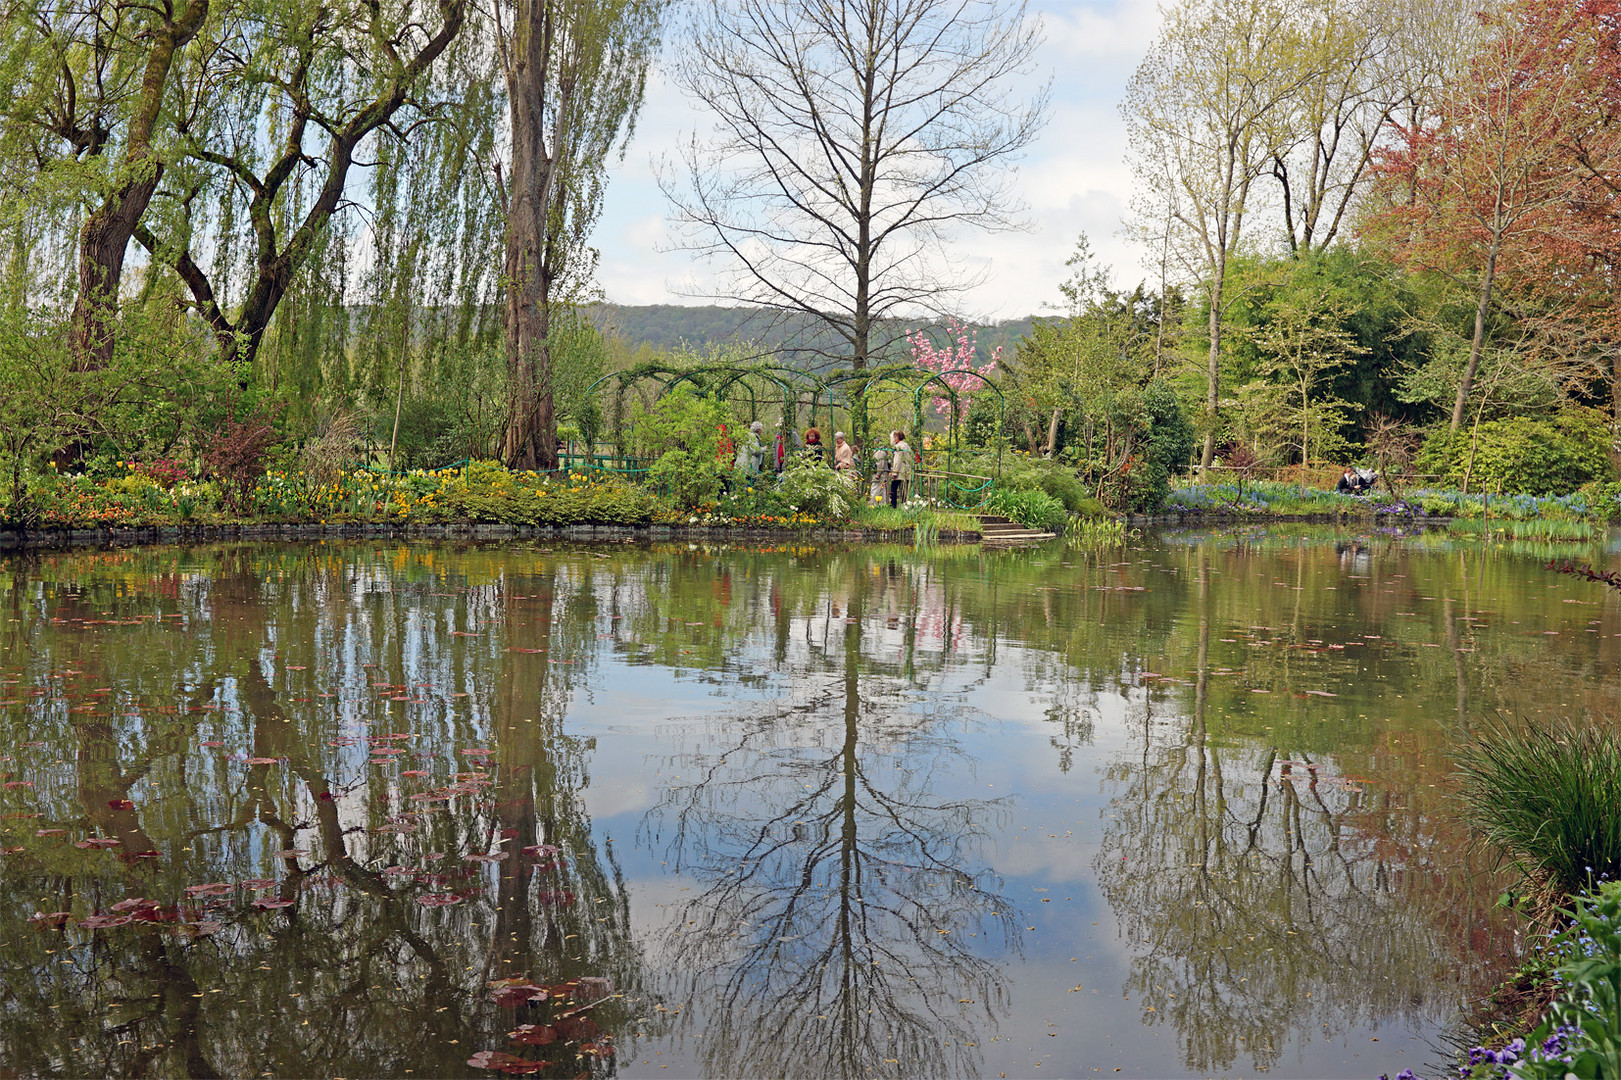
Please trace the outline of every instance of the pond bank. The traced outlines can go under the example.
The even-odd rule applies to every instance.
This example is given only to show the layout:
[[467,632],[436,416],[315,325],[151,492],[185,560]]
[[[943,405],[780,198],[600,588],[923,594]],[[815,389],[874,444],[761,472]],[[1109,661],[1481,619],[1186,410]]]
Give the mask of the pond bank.
[[1357,526],[1387,526],[1400,524],[1428,528],[1445,528],[1455,520],[1454,515],[1432,515],[1420,513],[1356,513],[1334,512],[1299,513],[1271,513],[1263,511],[1222,509],[1218,510],[1194,510],[1125,515],[1128,527],[1183,526],[1270,523],[1297,523]]
[[[0,530],[0,554],[28,550],[57,550],[181,543],[203,543],[238,540],[273,541],[344,539],[459,540],[541,539],[584,541],[738,540],[743,541],[812,540],[850,542],[912,542],[914,531],[825,526],[800,529],[663,524],[538,526],[497,524],[395,525],[375,523],[228,523],[185,526],[16,530]],[[978,544],[982,534],[968,530],[942,530],[935,541],[948,544]]]

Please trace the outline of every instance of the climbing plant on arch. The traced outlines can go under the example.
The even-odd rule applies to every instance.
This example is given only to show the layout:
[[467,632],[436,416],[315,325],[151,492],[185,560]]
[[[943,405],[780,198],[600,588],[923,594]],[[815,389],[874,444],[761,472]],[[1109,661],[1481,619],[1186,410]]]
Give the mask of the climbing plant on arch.
[[[628,444],[626,398],[650,383],[654,400],[682,387],[732,403],[745,420],[758,420],[793,431],[798,429],[801,409],[807,410],[807,424],[816,427],[824,414],[829,428],[838,425],[841,413],[851,441],[863,451],[888,445],[887,431],[872,432],[874,407],[886,400],[910,407],[909,431],[919,439],[927,426],[923,400],[943,400],[948,406],[938,411],[948,419],[944,471],[951,474],[958,447],[965,391],[958,387],[976,381],[982,389],[995,395],[998,432],[1005,412],[1004,396],[994,380],[970,368],[937,371],[907,364],[817,374],[775,364],[683,363],[657,359],[611,373],[594,382],[586,393],[597,397],[609,431],[585,431],[587,442],[609,441],[622,459]],[[858,459],[858,469],[864,477],[871,475],[871,454],[863,453]],[[1001,445],[997,442],[996,475],[1001,473]]]

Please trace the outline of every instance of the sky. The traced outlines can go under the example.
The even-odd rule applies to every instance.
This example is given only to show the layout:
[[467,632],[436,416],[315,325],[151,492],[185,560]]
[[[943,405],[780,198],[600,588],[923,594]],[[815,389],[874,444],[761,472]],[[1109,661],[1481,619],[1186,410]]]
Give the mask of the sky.
[[[1063,264],[1084,232],[1100,262],[1111,267],[1116,287],[1128,287],[1147,277],[1138,249],[1120,233],[1132,183],[1124,160],[1128,136],[1118,108],[1128,82],[1160,27],[1155,0],[1030,0],[1029,11],[1043,21],[1045,37],[1029,82],[1032,89],[1051,78],[1051,105],[1047,125],[1016,167],[1015,183],[1028,209],[1026,231],[963,234],[954,249],[966,274],[984,274],[985,281],[966,296],[965,318],[988,321],[1036,314],[1061,300],[1057,286],[1069,275]],[[656,71],[625,160],[613,171],[593,243],[601,251],[597,280],[610,302],[633,305],[707,302],[686,294],[710,272],[689,253],[673,249],[667,223],[668,208],[656,181],[656,163],[676,150],[695,131],[703,135],[709,120]]]

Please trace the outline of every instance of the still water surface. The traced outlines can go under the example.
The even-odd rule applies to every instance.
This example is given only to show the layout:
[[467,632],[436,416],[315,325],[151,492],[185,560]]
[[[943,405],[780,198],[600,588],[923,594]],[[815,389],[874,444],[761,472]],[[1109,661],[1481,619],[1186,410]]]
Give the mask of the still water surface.
[[66,554],[0,564],[0,1075],[37,1076],[573,1076],[1372,1075],[1438,1067],[1459,1006],[1498,977],[1515,929],[1491,909],[1501,883],[1467,843],[1450,795],[1449,746],[1482,717],[1614,710],[1621,683],[1621,606],[1607,590],[1544,571],[1541,557],[1430,538],[1336,537],[1303,529],[1158,536],[1116,552],[622,546],[244,545]]

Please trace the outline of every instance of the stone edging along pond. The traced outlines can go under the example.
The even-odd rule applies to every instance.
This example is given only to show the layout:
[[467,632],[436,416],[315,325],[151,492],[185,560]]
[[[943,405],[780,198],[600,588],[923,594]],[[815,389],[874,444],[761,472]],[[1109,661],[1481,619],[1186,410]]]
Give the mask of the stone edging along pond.
[[[0,552],[231,541],[281,541],[343,539],[462,540],[547,539],[586,541],[732,540],[749,541],[811,540],[845,542],[912,542],[913,530],[886,531],[856,528],[814,527],[800,530],[744,527],[677,525],[574,525],[553,527],[489,524],[423,525],[406,526],[365,523],[339,524],[214,524],[183,527],[72,528],[28,530],[0,530]],[[982,536],[976,531],[942,531],[937,535],[940,543],[978,543]]]
[[[815,527],[804,529],[657,524],[540,526],[485,524],[398,525],[370,523],[321,524],[317,523],[286,524],[227,523],[206,525],[0,530],[0,552],[231,541],[281,541],[346,539],[457,540],[548,539],[612,542],[678,540],[737,541],[912,542],[911,529],[888,531],[861,528]],[[1128,527],[1184,526],[1280,523],[1309,523],[1342,525],[1407,524],[1422,527],[1445,527],[1452,519],[1446,516],[1387,514],[1373,516],[1345,514],[1260,514],[1226,510],[1124,515]],[[981,541],[980,532],[943,530],[936,539],[941,544],[969,544]]]
[[1238,510],[1197,510],[1144,514],[1126,514],[1126,522],[1129,527],[1152,526],[1185,526],[1270,523],[1302,523],[1356,526],[1402,524],[1423,527],[1445,527],[1454,520],[1452,516],[1398,513],[1343,513],[1272,514]]

